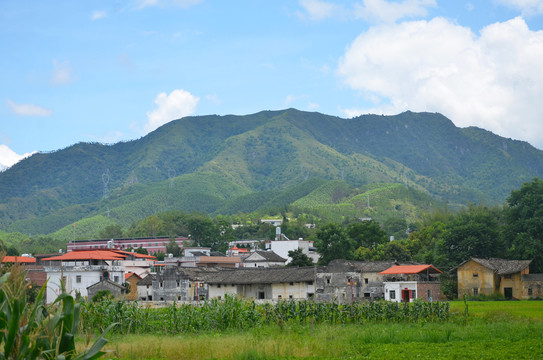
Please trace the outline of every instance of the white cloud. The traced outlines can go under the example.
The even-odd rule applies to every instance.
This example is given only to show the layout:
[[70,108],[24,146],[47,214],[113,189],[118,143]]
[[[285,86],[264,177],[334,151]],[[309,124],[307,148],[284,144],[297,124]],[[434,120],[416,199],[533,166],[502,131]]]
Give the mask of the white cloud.
[[213,103],[213,104],[218,106],[219,105],[222,103],[221,101],[216,94],[209,94],[211,95],[206,95],[206,100],[207,100]]
[[319,0],[299,0],[299,4],[304,8],[304,12],[297,12],[298,16],[302,18],[308,18],[311,20],[322,20],[329,17],[333,16],[334,12],[338,9],[338,6],[330,2]]
[[69,61],[65,61],[60,63],[53,59],[53,64],[54,68],[50,80],[53,85],[65,85],[71,83],[75,80],[71,66]]
[[154,101],[158,107],[154,110],[147,113],[148,121],[145,127],[145,132],[150,132],[163,125],[173,120],[194,114],[199,98],[182,89],[172,91],[168,96],[165,92],[158,94]]
[[427,8],[436,6],[435,0],[406,0],[398,2],[382,0],[363,0],[362,5],[355,5],[355,17],[363,19],[370,22],[377,23],[383,22],[388,23],[393,23],[402,18],[425,17],[428,13]]
[[0,171],[5,170],[5,168],[11,167],[13,165],[19,161],[34,154],[35,152],[23,154],[24,155],[19,155],[12,150],[7,146],[1,143],[0,148]]
[[521,17],[501,23],[495,23],[484,28],[478,36],[469,29],[450,22],[442,18],[436,18],[430,21],[405,22],[400,24],[375,27],[360,35],[352,44],[340,61],[337,73],[349,87],[360,91],[368,99],[373,99],[371,109],[353,109],[344,112],[353,116],[355,112],[396,113],[404,110],[441,112],[455,122],[457,126],[479,126],[503,136],[526,140],[543,149],[543,105],[543,31],[531,31]]
[[186,8],[201,2],[201,0],[135,0],[136,6],[139,10],[147,7],[155,6],[166,7],[175,7]]
[[94,11],[91,16],[91,20],[93,21],[107,17],[108,13],[105,11]]
[[37,105],[31,104],[18,104],[9,99],[6,101],[8,106],[16,115],[27,116],[51,116],[53,112],[52,110],[41,107]]
[[494,0],[498,3],[517,10],[521,11],[523,15],[528,15],[543,14],[543,1],[539,0]]

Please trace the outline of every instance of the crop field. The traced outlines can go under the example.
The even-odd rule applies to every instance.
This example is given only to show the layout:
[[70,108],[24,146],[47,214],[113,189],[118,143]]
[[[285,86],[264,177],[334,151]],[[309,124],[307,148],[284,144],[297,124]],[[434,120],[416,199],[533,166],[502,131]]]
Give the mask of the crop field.
[[[293,316],[285,317],[281,321],[253,322],[251,326],[231,326],[210,328],[199,330],[168,332],[173,323],[163,323],[160,331],[136,331],[118,330],[107,336],[110,341],[105,348],[110,351],[104,358],[125,359],[328,359],[332,358],[351,359],[363,358],[374,359],[410,358],[423,359],[543,359],[543,301],[516,301],[470,302],[454,301],[447,308],[447,316],[407,317],[396,314],[388,318],[376,318],[370,319],[359,316],[355,322],[346,318],[357,312],[351,308],[347,309],[353,313],[344,313],[339,318],[327,317],[317,320],[314,314],[304,318],[293,314],[300,308],[290,308]],[[341,306],[336,314],[343,313]],[[247,306],[241,302],[236,306]],[[243,320],[237,317],[235,323]],[[289,303],[281,305],[286,308]]]

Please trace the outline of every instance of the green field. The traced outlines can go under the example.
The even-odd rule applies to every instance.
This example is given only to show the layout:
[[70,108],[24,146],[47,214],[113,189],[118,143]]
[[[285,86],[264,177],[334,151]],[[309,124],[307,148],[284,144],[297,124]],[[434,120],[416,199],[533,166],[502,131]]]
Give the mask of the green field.
[[395,358],[424,359],[543,359],[543,301],[468,302],[468,316],[465,315],[465,304],[459,301],[451,303],[451,316],[447,322],[367,322],[362,325],[350,324],[339,325],[321,324],[316,325],[288,322],[282,326],[268,325],[241,331],[232,330],[186,335],[110,335],[110,342],[106,347],[110,352],[105,357],[123,359],[295,359],[300,358],[315,359],[346,358],[391,359]]

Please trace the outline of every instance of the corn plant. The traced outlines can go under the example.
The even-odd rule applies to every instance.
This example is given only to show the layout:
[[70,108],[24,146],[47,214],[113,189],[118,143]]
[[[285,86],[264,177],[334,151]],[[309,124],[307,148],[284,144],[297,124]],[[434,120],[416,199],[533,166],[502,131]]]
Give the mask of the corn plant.
[[[59,296],[52,306],[47,307],[43,305],[43,301],[46,285],[41,288],[34,303],[30,305],[27,301],[24,270],[18,265],[14,265],[0,279],[0,346],[3,350],[0,354],[0,359],[59,359],[90,360],[99,358],[104,354],[101,350],[107,341],[102,334],[90,348],[78,353],[75,346],[75,338],[78,332],[80,308],[71,295],[64,293]],[[108,330],[115,325],[111,324]]]

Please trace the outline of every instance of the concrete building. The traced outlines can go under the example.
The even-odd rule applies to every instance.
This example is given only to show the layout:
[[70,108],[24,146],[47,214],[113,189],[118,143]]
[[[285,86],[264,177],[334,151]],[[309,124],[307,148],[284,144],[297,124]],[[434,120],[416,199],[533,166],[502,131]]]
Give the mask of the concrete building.
[[384,276],[384,299],[388,301],[399,302],[411,302],[417,299],[421,299],[428,301],[439,300],[441,296],[439,275],[443,272],[431,265],[395,265],[379,273]]
[[87,289],[91,286],[104,280],[109,280],[120,285],[124,283],[125,268],[120,263],[121,260],[125,260],[128,256],[107,250],[96,250],[92,251],[74,251],[58,256],[41,259],[48,279],[46,295],[46,302],[51,304],[62,291],[62,282],[66,291],[74,296],[79,295],[86,298],[89,294]]
[[[125,250],[130,248],[135,249],[142,247],[142,248],[147,250],[149,255],[153,255],[159,252],[166,253],[166,247],[170,241],[170,237],[150,237],[146,238],[127,238],[107,239],[85,240],[76,240],[67,244],[67,251],[82,250],[114,249]],[[187,237],[176,237],[175,241],[182,250],[191,240]]]
[[272,251],[281,257],[287,259],[286,265],[293,260],[288,256],[288,252],[294,250],[301,249],[304,254],[311,258],[315,265],[318,261],[319,257],[320,257],[313,245],[313,241],[308,241],[301,239],[295,240],[291,240],[282,234],[281,235],[280,240],[274,240],[265,242],[265,249],[271,251]]

